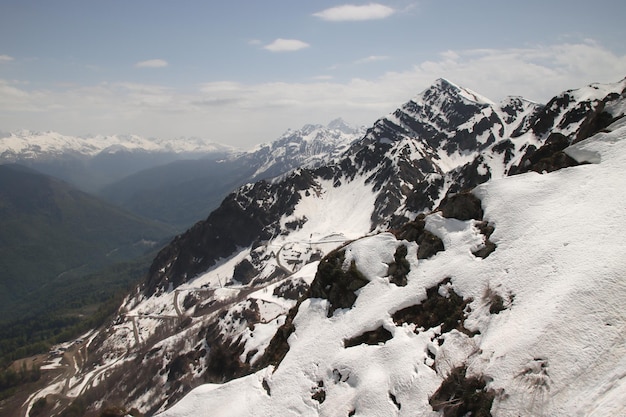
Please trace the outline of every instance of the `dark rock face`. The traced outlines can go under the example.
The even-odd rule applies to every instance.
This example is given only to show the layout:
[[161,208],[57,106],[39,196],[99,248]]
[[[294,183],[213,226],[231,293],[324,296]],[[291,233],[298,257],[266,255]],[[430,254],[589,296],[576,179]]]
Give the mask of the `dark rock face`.
[[291,214],[300,198],[299,192],[313,185],[313,179],[309,171],[301,170],[294,173],[280,184],[272,184],[262,181],[243,188],[227,197],[221,205],[204,221],[197,223],[185,233],[176,237],[171,243],[158,254],[149,271],[149,276],[143,291],[148,297],[159,290],[166,291],[171,283],[174,288],[208,269],[215,264],[216,260],[230,256],[237,248],[251,245],[256,241],[267,239],[278,230],[278,221],[284,214]]
[[434,411],[441,411],[444,417],[459,417],[469,415],[479,417],[491,417],[491,407],[496,394],[494,390],[486,388],[487,380],[481,376],[470,376],[466,375],[467,367],[464,365],[451,370],[448,376],[434,394],[430,397],[429,402]]
[[361,344],[374,345],[378,345],[379,343],[383,343],[389,340],[393,337],[391,333],[386,329],[381,326],[376,329],[371,331],[364,332],[363,334],[344,340],[344,347],[347,348],[360,345]]
[[495,230],[494,226],[484,221],[476,225],[484,237],[484,245],[477,250],[473,252],[473,255],[479,257],[483,258],[483,259],[487,257],[497,249],[497,245],[489,239],[491,235]]
[[309,298],[320,298],[327,299],[329,303],[328,317],[331,317],[336,309],[352,307],[357,297],[355,291],[364,286],[369,282],[358,270],[354,262],[345,271],[343,266],[345,259],[345,251],[336,251],[325,258],[320,262],[317,273],[310,287]]
[[555,125],[558,115],[575,99],[567,92],[563,94],[555,97],[548,102],[542,111],[537,115],[532,124],[531,130],[538,136],[546,135]]
[[390,282],[391,282],[399,286],[407,286],[407,275],[410,271],[410,264],[406,258],[408,251],[406,245],[400,245],[397,249],[394,255],[394,261],[388,267],[388,274]]
[[487,181],[492,177],[488,167],[484,164],[484,159],[482,155],[478,155],[473,161],[462,166],[450,173],[451,183],[447,191],[448,194],[455,193],[464,192],[472,189],[478,185]]
[[605,104],[603,101],[591,114],[590,113],[581,125],[580,129],[576,137],[572,143],[578,142],[592,136],[601,131],[617,120],[624,116],[623,115],[616,117],[604,110]]
[[579,165],[578,163],[562,151],[570,144],[570,140],[565,136],[559,133],[552,133],[548,138],[543,146],[538,149],[530,148],[520,161],[519,165],[514,167],[510,171],[510,175],[519,174],[531,171],[540,173],[545,172],[551,172],[566,167]]
[[515,146],[509,138],[505,140],[500,142],[491,148],[493,151],[499,154],[504,154],[503,162],[507,163],[510,162],[514,155]]
[[299,299],[308,291],[309,287],[305,281],[301,280],[296,281],[292,280],[289,280],[276,287],[273,292],[273,295],[281,297],[286,299],[297,300]]
[[204,377],[207,382],[222,383],[247,374],[251,371],[249,364],[241,361],[238,357],[244,352],[244,346],[236,341],[223,340],[216,331],[214,335],[210,333],[208,339],[211,344],[211,348],[207,357],[207,363],[206,372]]
[[[563,152],[567,146],[590,137],[604,129],[624,115],[613,115],[605,110],[608,104],[621,99],[626,92],[607,94],[604,98],[576,102],[572,89],[552,99],[533,119],[531,129],[537,136],[546,138],[542,146],[538,148],[534,146],[529,146],[517,165],[510,168],[509,175],[513,175],[532,171],[542,173],[578,165],[578,163]],[[579,126],[566,136],[560,132],[570,130],[571,126]]]
[[[446,333],[454,329],[468,333],[463,324],[465,316],[464,309],[471,300],[465,300],[452,289],[448,285],[451,280],[447,279],[438,284],[426,290],[426,299],[420,303],[400,310],[392,314],[392,318],[397,325],[401,325],[404,323],[414,323],[416,326],[416,333],[421,327],[425,330],[441,325],[441,333]],[[442,289],[446,296],[441,296],[440,289]]]
[[483,220],[483,211],[480,199],[469,192],[447,195],[440,204],[439,209],[441,212],[443,217],[450,218],[455,218],[461,220],[468,220],[472,219],[479,220]]
[[495,125],[502,123],[495,114],[481,117],[471,132],[467,129],[456,128],[479,114],[489,105],[483,103],[471,101],[463,97],[459,88],[445,80],[438,80],[435,84],[421,94],[421,100],[417,101],[411,100],[393,113],[394,120],[387,118],[378,120],[366,135],[378,142],[397,141],[401,136],[418,138],[433,149],[444,148],[449,154],[461,150],[474,150],[478,147],[485,147],[489,145],[477,143],[477,137]]
[[437,253],[444,250],[443,241],[437,236],[425,229],[425,216],[421,213],[416,220],[406,223],[398,230],[393,232],[397,239],[412,241],[418,243],[417,259],[427,259],[433,256]]
[[245,259],[235,266],[233,274],[233,279],[242,284],[248,284],[259,272],[254,266],[251,262]]

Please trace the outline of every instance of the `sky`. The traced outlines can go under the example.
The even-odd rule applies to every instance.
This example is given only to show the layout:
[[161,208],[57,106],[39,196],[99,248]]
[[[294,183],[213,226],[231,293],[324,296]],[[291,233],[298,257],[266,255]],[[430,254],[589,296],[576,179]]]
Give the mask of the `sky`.
[[276,139],[289,128],[296,129],[307,123],[325,124],[339,116],[353,125],[370,126],[442,77],[498,101],[511,94],[544,103],[561,91],[597,82],[617,82],[626,76],[626,3],[622,0],[530,0],[522,2],[441,0],[321,1],[287,0],[98,0],[0,0],[0,132],[22,129],[57,132],[68,135],[125,134],[170,138],[199,137],[244,149]]

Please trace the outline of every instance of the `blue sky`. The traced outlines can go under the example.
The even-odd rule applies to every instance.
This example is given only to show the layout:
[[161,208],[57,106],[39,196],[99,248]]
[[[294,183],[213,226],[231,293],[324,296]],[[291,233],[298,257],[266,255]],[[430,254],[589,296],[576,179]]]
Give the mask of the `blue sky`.
[[614,82],[626,76],[626,3],[622,0],[509,2],[477,0],[472,1],[398,0],[362,2],[275,0],[236,1],[86,0],[1,0],[0,5],[0,131],[19,129],[52,130],[71,135],[129,133],[160,137],[197,136],[243,148],[275,139],[288,128],[297,128],[306,123],[326,123],[339,115],[352,124],[369,125],[430,85],[436,78],[444,77],[497,101],[508,95],[520,95],[541,103],[562,90],[597,82]]

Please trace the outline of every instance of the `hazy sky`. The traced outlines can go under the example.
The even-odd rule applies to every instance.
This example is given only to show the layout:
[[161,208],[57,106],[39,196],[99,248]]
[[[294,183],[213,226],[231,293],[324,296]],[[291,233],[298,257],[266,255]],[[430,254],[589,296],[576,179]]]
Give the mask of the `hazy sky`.
[[542,103],[562,90],[597,82],[615,82],[626,76],[626,2],[622,0],[504,1],[389,0],[376,2],[281,0],[214,1],[210,0],[38,0],[0,0],[0,130],[53,130],[70,135],[129,133],[160,137],[197,136],[244,148],[275,139],[288,128],[297,128],[306,123],[325,123],[340,116],[352,124],[370,125],[442,76],[497,101],[508,95],[520,95]]

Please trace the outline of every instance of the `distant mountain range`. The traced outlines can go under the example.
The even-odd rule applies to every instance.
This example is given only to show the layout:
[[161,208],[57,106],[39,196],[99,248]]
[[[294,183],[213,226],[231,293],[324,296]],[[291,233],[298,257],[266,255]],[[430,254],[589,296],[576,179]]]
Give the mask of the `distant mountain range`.
[[76,342],[73,355],[91,359],[77,370],[71,361],[58,365],[70,376],[25,398],[25,413],[40,398],[47,398],[40,409],[50,413],[60,397],[85,415],[128,412],[177,417],[211,414],[217,416],[300,415],[379,415],[590,416],[621,415],[626,409],[623,339],[624,310],[623,261],[624,197],[626,81],[565,91],[543,105],[515,97],[496,103],[442,78],[390,114],[382,118],[337,156],[289,171],[271,180],[245,184],[229,195],[209,216],[178,236],[157,255],[144,282],[126,298],[113,322]]
[[300,166],[314,167],[323,164],[346,149],[350,143],[364,134],[364,128],[351,127],[341,119],[335,119],[327,125],[307,125],[297,130],[290,130],[274,141],[262,144],[249,151],[243,152],[230,147],[199,139],[158,140],[126,135],[98,136],[81,138],[46,132],[17,131],[0,138],[0,163],[17,163],[61,179],[141,216],[171,225],[181,231],[200,220],[217,207],[226,195],[243,184],[278,176]]
[[94,193],[104,186],[142,170],[182,159],[195,159],[210,155],[220,157],[234,152],[233,148],[197,138],[181,138],[169,140],[142,137],[134,135],[120,135],[79,137],[64,135],[54,132],[36,132],[24,130],[0,135],[0,163],[16,163],[30,167],[68,182],[85,191]]
[[275,141],[260,145],[247,152],[241,152],[219,157],[212,156],[193,160],[182,160],[144,170],[104,187],[99,194],[107,200],[142,216],[170,224],[183,230],[202,219],[219,205],[226,195],[243,184],[276,177],[298,167],[313,167],[321,165],[339,154],[364,133],[364,128],[351,128],[339,118],[327,126],[317,125],[307,125],[300,129],[288,131]]

